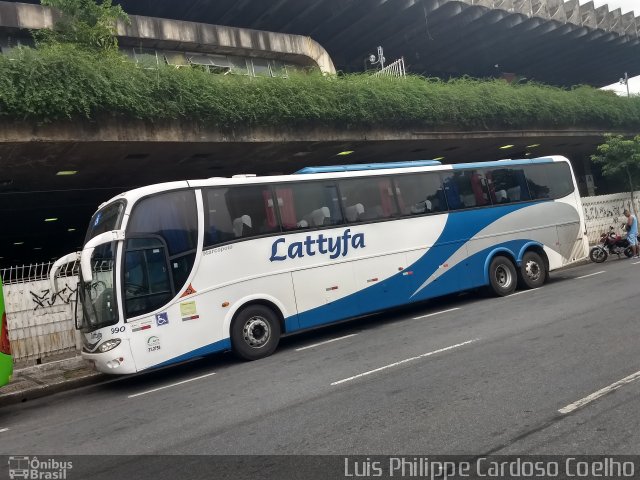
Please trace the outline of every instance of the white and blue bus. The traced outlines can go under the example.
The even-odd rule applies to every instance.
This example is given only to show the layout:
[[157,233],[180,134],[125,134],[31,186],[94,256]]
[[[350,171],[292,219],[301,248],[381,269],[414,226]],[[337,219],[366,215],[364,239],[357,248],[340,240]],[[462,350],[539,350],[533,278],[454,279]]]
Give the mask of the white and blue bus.
[[517,286],[536,289],[548,279],[548,272],[585,257],[588,251],[581,201],[569,161],[561,156],[543,158],[448,165],[433,161],[306,168],[292,175],[263,177],[245,176],[158,184],[123,193],[102,205],[91,220],[83,250],[60,259],[50,273],[55,287],[56,270],[65,263],[79,258],[81,267],[75,325],[84,333],[83,356],[104,373],[132,373],[230,349],[244,359],[257,359],[273,353],[282,335],[468,289],[485,287],[500,296],[511,294]]

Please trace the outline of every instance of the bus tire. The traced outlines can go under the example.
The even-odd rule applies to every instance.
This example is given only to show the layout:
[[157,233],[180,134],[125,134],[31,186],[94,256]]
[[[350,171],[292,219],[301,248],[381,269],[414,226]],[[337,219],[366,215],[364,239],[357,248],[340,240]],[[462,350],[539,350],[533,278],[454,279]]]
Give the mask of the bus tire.
[[505,296],[514,292],[517,284],[517,277],[516,270],[512,262],[506,257],[500,255],[493,258],[489,268],[490,291],[496,296]]
[[519,274],[518,283],[522,288],[529,289],[539,288],[546,282],[547,274],[547,268],[545,262],[537,252],[529,251],[524,254],[522,259]]
[[275,350],[279,342],[281,331],[279,319],[275,312],[270,308],[266,306],[258,304],[254,304],[243,308],[236,316],[232,323],[230,333],[233,352],[241,359],[251,361],[266,357],[272,354]]

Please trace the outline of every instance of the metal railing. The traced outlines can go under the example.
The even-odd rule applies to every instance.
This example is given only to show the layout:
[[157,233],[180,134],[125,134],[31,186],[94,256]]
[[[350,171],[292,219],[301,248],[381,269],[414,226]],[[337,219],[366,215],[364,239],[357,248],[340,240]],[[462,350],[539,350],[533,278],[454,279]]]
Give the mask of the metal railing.
[[[4,285],[10,285],[26,283],[43,280],[47,280],[49,276],[53,262],[44,262],[25,265],[8,267],[0,270],[0,276]],[[78,276],[79,262],[73,262],[62,266],[56,276],[61,277]]]
[[406,72],[404,60],[403,58],[400,58],[373,74],[377,77],[384,76],[402,78],[406,76]]
[[2,279],[9,334],[14,361],[19,362],[27,361],[32,362],[42,361],[49,356],[77,350],[81,347],[74,327],[73,314],[77,291],[77,275],[79,266],[78,262],[64,265],[57,273],[59,291],[53,293],[48,278],[53,262],[46,262],[11,267],[0,270]]

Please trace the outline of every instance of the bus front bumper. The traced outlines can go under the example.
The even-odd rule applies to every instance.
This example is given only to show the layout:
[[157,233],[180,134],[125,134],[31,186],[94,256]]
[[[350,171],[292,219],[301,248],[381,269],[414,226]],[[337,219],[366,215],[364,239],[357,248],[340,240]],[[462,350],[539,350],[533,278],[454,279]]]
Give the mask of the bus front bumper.
[[136,373],[137,371],[130,348],[128,340],[124,339],[116,348],[104,353],[95,353],[81,352],[82,358],[91,364],[98,371],[103,373],[116,375]]

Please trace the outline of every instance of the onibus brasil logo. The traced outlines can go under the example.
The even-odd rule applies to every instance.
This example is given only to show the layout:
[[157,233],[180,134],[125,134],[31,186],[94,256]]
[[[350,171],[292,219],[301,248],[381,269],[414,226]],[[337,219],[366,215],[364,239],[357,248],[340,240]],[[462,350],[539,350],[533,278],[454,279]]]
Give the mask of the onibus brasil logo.
[[60,461],[52,458],[42,459],[38,459],[38,457],[20,456],[10,456],[8,460],[9,474],[9,479],[50,480],[63,480],[67,479],[67,471],[73,468],[71,461]]

